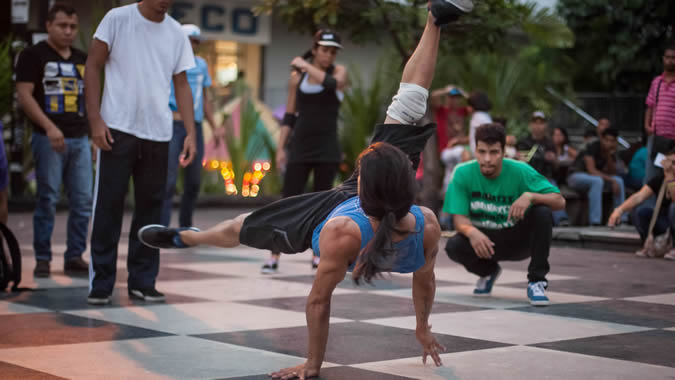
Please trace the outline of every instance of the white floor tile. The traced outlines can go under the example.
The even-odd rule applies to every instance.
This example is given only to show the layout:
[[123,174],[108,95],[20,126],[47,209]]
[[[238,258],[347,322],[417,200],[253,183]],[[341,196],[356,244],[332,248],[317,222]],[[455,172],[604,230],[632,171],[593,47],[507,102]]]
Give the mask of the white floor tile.
[[653,303],[671,305],[675,306],[675,293],[669,293],[665,294],[638,297],[624,298],[627,300],[640,302]]
[[24,304],[15,303],[4,301],[0,301],[0,315],[20,314],[37,313],[50,312],[50,310],[29,306],[23,305]]
[[[493,288],[492,295],[488,297],[477,297],[473,296],[474,286],[470,285],[464,286],[456,286],[440,287],[436,288],[435,301],[452,303],[470,306],[501,309],[529,306],[530,304],[526,292],[526,287],[519,288],[505,287],[501,287],[497,285]],[[580,295],[548,291],[546,293],[552,304],[569,303],[588,302],[605,300],[605,298]],[[374,292],[378,294],[405,297],[410,297],[412,292],[408,289],[402,290],[380,291]]]
[[[225,332],[305,326],[306,320],[304,312],[289,311],[236,303],[224,302],[198,303],[131,307],[123,308],[104,308],[96,310],[83,310],[67,312],[70,314],[102,320],[176,334],[190,335]],[[331,323],[347,322],[350,320],[332,318]]]
[[[439,333],[489,341],[523,345],[574,339],[606,335],[650,330],[649,328],[564,317],[508,310],[483,310],[479,311],[453,313],[431,314],[430,323],[433,327],[433,331]],[[370,320],[365,322],[401,328],[415,329],[416,324],[415,317],[401,317]]]
[[70,379],[206,379],[237,377],[266,373],[305,362],[303,358],[285,355],[190,337],[176,336],[133,340],[11,349],[0,351],[0,355],[4,361]]
[[501,348],[445,354],[441,355],[443,367],[436,367],[432,364],[423,365],[420,358],[413,358],[362,364],[351,367],[426,380],[449,379],[474,380],[494,379],[507,380],[537,379],[542,380],[569,379],[619,380],[646,379],[655,380],[675,378],[675,369],[660,366],[584,355],[530,347],[515,346]]
[[[288,281],[281,281],[265,278],[229,278],[227,279],[217,279],[186,281],[169,281],[161,283],[158,287],[164,292],[174,294],[196,297],[204,299],[222,301],[263,299],[285,297],[307,297],[311,289],[311,284],[307,284]],[[343,294],[354,293],[355,291],[340,288],[334,290],[334,294]]]

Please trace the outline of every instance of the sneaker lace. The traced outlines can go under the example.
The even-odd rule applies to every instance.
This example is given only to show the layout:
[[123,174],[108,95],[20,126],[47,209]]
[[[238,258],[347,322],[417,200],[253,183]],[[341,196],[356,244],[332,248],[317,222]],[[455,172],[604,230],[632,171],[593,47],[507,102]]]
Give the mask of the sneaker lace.
[[534,296],[545,296],[545,282],[541,281],[531,284],[530,283],[530,287]]

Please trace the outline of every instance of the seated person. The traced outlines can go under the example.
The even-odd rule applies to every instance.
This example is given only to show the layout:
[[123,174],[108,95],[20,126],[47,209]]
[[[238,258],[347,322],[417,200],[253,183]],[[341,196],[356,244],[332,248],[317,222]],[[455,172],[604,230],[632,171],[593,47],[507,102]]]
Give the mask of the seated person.
[[498,124],[486,124],[476,129],[476,160],[458,165],[448,191],[443,210],[454,215],[454,223],[458,234],[447,240],[446,251],[451,259],[465,266],[468,271],[480,276],[474,291],[475,296],[489,296],[493,286],[501,271],[498,261],[522,260],[529,258],[527,295],[532,305],[548,305],[549,301],[545,293],[547,284],[546,276],[550,268],[548,260],[552,235],[552,210],[562,210],[565,206],[565,201],[558,189],[526,163],[504,158],[505,136],[504,128]]
[[626,187],[633,189],[640,189],[645,184],[646,162],[648,158],[648,151],[646,146],[642,145],[633,155],[630,160],[627,173],[623,176]]
[[[554,173],[554,169],[557,165],[557,160],[556,149],[552,139],[548,136],[548,124],[545,114],[541,111],[536,111],[532,114],[529,126],[530,134],[518,142],[516,146],[521,155],[520,158],[525,160],[538,172],[548,179],[553,185],[557,186],[557,182],[553,179]],[[553,213],[554,225],[567,224],[568,216],[565,210],[560,210]]]
[[557,166],[554,169],[554,174],[553,178],[560,183],[564,182],[567,175],[567,171],[570,165],[572,165],[578,154],[577,150],[570,145],[569,136],[567,130],[561,127],[557,127],[553,129],[552,138],[555,149]]
[[[648,182],[637,192],[630,197],[613,211],[608,220],[608,226],[613,227],[619,224],[622,214],[635,210],[631,215],[632,221],[638,232],[643,242],[646,240],[650,222],[654,212],[653,207],[643,205],[649,198],[658,193],[665,179],[666,182],[666,192],[663,199],[658,217],[654,226],[653,234],[656,236],[665,233],[669,227],[671,236],[675,240],[675,203],[671,203],[675,196],[675,149],[666,154],[666,158],[661,162],[664,174],[656,176]],[[672,250],[663,257],[667,259],[675,260],[675,252]],[[639,256],[642,251],[638,251]]]
[[[571,174],[567,178],[568,185],[575,190],[587,193],[589,205],[589,221],[591,225],[601,225],[602,220],[602,194],[606,182],[612,188],[614,206],[618,207],[625,199],[624,183],[617,168],[619,167],[617,153],[617,146],[618,130],[610,127],[604,130],[601,138],[587,146],[578,156],[570,170]],[[623,219],[627,222],[627,215]]]

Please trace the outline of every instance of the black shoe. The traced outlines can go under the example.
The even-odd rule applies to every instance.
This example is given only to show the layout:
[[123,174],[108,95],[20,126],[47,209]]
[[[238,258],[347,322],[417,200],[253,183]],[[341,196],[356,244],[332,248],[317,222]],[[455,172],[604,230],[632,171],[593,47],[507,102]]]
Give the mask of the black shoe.
[[435,19],[435,25],[442,26],[450,23],[458,19],[459,17],[472,11],[474,6],[472,0],[431,0],[431,5],[430,10]]
[[104,291],[98,290],[92,290],[89,294],[87,298],[87,303],[91,305],[106,305],[110,303],[111,302],[111,298],[110,294]]
[[149,288],[139,289],[135,289],[129,288],[128,291],[129,298],[141,300],[148,302],[165,302],[165,295],[159,292],[153,287]]
[[46,260],[37,260],[35,269],[34,270],[34,277],[41,278],[45,278],[50,277],[50,262]]
[[178,237],[178,232],[186,230],[190,230],[199,232],[200,230],[194,227],[178,228],[171,228],[161,225],[154,224],[150,225],[147,225],[138,230],[138,237],[141,242],[147,246],[158,249],[165,248],[187,248],[190,247],[182,243]]
[[76,257],[78,258],[71,259],[64,262],[64,272],[69,273],[67,272],[78,273],[88,273],[89,269],[89,264],[80,257]]

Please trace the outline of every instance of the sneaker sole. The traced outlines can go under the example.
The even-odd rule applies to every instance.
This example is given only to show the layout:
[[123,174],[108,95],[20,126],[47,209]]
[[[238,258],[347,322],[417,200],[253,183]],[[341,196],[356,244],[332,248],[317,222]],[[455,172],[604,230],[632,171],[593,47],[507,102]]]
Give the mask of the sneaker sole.
[[133,299],[149,302],[165,302],[165,296],[158,297],[146,296],[137,294],[135,290],[133,290],[129,292],[129,297]]
[[482,298],[486,298],[491,296],[491,293],[473,293],[473,297]]
[[87,303],[91,305],[106,305],[110,303],[110,299],[88,298],[87,299]]
[[144,231],[148,230],[148,229],[157,227],[166,228],[166,226],[158,224],[150,224],[152,225],[147,225],[139,229],[138,233],[137,234],[138,239],[145,245],[152,248],[159,249],[165,249],[168,247],[161,247],[150,244],[143,239],[142,235]]
[[465,13],[469,13],[473,10],[474,6],[473,2],[470,0],[446,0],[444,1],[450,4],[451,4],[461,11]]
[[548,306],[550,303],[550,301],[530,301],[530,304],[534,306]]
[[271,269],[262,269],[261,272],[263,274],[272,274],[277,273],[277,270]]

